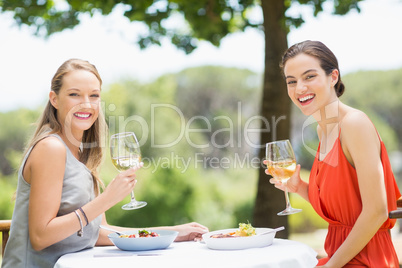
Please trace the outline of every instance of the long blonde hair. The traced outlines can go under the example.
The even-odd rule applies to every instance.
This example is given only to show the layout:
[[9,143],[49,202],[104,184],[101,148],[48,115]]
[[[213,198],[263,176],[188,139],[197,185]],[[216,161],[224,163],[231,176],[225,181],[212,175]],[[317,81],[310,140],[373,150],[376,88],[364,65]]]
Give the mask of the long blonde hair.
[[[106,124],[105,119],[100,107],[99,115],[95,122],[88,130],[84,131],[81,148],[82,152],[80,153],[79,160],[86,165],[91,172],[93,178],[95,194],[99,194],[100,187],[105,186],[99,176],[99,167],[102,161],[103,155],[103,149],[101,145],[104,144],[102,139],[105,137],[106,129]],[[37,124],[37,127],[35,132],[28,144],[24,156],[28,151],[32,147],[39,141],[51,134],[61,132],[62,130],[62,126],[58,120],[57,115],[57,109],[51,104],[49,100]],[[51,84],[51,91],[54,91],[58,95],[63,84],[63,77],[68,73],[75,70],[83,70],[88,71],[94,74],[102,86],[102,80],[95,66],[87,61],[76,59],[71,59],[64,62],[58,69],[52,79]]]

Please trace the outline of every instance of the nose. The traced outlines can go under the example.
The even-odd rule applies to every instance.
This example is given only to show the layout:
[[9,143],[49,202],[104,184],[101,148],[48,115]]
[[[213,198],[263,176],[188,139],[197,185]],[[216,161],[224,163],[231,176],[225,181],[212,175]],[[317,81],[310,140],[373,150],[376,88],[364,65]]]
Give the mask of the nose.
[[82,102],[80,106],[82,107],[80,108],[91,108],[91,103],[89,97],[90,96],[84,96]]
[[300,80],[297,84],[296,91],[296,93],[300,94],[304,94],[307,90],[307,86],[302,82]]

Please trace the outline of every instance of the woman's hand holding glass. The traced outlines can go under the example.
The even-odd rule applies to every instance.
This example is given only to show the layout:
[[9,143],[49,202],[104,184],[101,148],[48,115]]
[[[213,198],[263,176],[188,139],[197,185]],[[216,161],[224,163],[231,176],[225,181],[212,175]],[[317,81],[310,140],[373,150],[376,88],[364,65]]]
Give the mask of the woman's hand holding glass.
[[297,167],[296,162],[296,158],[292,147],[289,140],[282,140],[271,142],[266,144],[266,165],[269,173],[277,180],[281,180],[285,194],[286,205],[286,209],[278,213],[277,215],[288,215],[300,212],[302,209],[296,209],[291,206],[288,193],[287,181],[293,176],[295,172]]
[[[118,133],[111,136],[110,145],[110,150],[111,154],[112,162],[116,168],[121,172],[125,171],[132,168],[138,168],[142,165],[141,158],[141,153],[139,144],[137,138],[133,132],[125,132],[121,133]],[[144,201],[137,201],[134,196],[134,192],[132,189],[131,194],[131,201],[128,203],[122,206],[122,208],[128,210],[142,208],[148,204]]]
[[134,188],[137,181],[136,178],[136,173],[138,169],[142,167],[142,162],[139,166],[131,168],[118,174],[108,185],[103,192],[108,195],[108,199],[113,205],[118,203],[124,199],[128,195],[132,192]]
[[[268,181],[272,184],[277,188],[283,191],[286,191],[285,187],[287,188],[288,192],[293,193],[298,193],[299,187],[302,181],[300,175],[300,171],[301,167],[300,164],[297,164],[296,168],[294,173],[286,183],[282,183],[284,182],[273,177]],[[272,176],[269,172],[267,168],[264,172],[268,175]],[[263,160],[264,165],[267,165],[267,160]]]

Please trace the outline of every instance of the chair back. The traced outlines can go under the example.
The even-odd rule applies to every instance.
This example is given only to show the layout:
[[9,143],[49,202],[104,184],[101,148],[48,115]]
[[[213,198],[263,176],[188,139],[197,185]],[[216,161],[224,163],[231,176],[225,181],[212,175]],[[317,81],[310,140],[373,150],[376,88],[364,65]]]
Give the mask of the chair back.
[[0,220],[0,231],[2,234],[2,245],[1,252],[2,256],[3,256],[5,248],[7,242],[9,237],[9,233],[11,224],[11,220]]
[[402,218],[402,196],[401,198],[397,200],[397,205],[398,209],[393,211],[389,212],[389,218],[393,219],[397,219]]

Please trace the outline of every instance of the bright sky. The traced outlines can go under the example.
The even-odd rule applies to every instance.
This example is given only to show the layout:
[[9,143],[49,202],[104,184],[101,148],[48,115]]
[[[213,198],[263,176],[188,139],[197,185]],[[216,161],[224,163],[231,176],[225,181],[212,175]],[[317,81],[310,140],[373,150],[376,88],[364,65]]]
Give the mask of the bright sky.
[[[188,67],[210,64],[246,68],[262,73],[264,66],[264,49],[263,34],[255,30],[248,30],[244,33],[236,33],[225,38],[218,49],[206,42],[201,42],[199,48],[190,55],[186,55],[168,42],[163,43],[162,47],[153,47],[141,51],[135,43],[135,35],[144,29],[139,23],[131,23],[117,12],[107,17],[96,16],[91,19],[83,16],[83,23],[72,30],[66,30],[45,40],[32,36],[26,26],[21,29],[16,27],[11,14],[0,14],[0,47],[2,54],[0,61],[0,112],[16,109],[22,107],[35,108],[47,99],[52,76],[61,63],[70,58],[80,58],[88,60],[97,66],[106,85],[125,77],[147,81],[165,73],[176,72]],[[288,37],[289,45],[308,39],[322,41],[336,54],[343,74],[360,70],[380,70],[402,68],[402,36],[400,32],[402,25],[402,0],[365,0],[360,3],[361,13],[353,11],[345,16],[333,16],[328,9],[315,19],[308,8],[303,8],[302,12],[307,15],[306,22],[302,27],[292,30]],[[296,12],[301,9],[295,5],[289,12]]]

